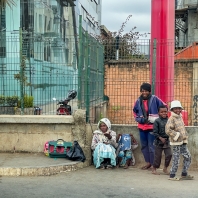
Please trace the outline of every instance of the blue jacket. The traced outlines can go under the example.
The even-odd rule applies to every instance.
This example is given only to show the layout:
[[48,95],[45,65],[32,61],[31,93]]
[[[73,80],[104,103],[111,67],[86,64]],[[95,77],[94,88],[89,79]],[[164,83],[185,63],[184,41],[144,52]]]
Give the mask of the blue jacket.
[[[162,105],[166,105],[163,101],[156,96],[154,95],[152,95],[149,101],[148,108],[148,114],[151,115],[156,115],[157,117],[158,113],[158,107]],[[139,97],[135,104],[133,110],[134,116],[136,121],[140,124],[145,124],[145,119],[143,115],[142,109],[140,105],[140,100]]]

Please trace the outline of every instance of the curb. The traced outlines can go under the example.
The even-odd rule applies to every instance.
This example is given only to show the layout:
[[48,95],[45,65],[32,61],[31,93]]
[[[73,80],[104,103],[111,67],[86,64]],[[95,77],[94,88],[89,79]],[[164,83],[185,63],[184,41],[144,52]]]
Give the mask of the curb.
[[84,167],[88,166],[88,163],[76,162],[72,162],[68,165],[69,164],[62,164],[47,166],[29,167],[23,167],[19,168],[13,167],[0,167],[0,176],[48,176],[58,174],[64,172],[69,172],[84,168]]

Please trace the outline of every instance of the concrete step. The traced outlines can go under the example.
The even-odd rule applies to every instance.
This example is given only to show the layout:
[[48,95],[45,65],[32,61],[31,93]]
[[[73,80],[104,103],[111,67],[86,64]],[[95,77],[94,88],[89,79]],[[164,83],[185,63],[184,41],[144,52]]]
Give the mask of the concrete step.
[[51,158],[46,156],[42,153],[0,153],[0,175],[3,176],[48,176],[56,174],[63,172],[67,172],[74,171],[76,170],[84,167],[86,162],[85,163],[68,160],[64,158]]

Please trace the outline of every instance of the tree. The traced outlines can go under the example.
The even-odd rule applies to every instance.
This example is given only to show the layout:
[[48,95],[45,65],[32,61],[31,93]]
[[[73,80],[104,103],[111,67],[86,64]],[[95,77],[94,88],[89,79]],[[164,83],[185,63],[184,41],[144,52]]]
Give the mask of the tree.
[[105,35],[93,36],[100,42],[104,45],[104,57],[105,61],[108,61],[112,59],[115,60],[116,56],[116,50],[119,49],[119,57],[122,59],[138,59],[142,57],[144,55],[140,50],[138,46],[138,39],[141,37],[146,37],[149,33],[140,34],[140,33],[134,30],[138,27],[134,27],[127,33],[125,33],[123,34],[125,26],[132,16],[133,15],[130,15],[126,18],[125,22],[122,23],[121,28],[117,31],[119,32],[113,32],[109,31],[108,34],[109,35],[103,36]]
[[16,4],[14,0],[0,0],[0,7],[5,7],[7,4],[10,8],[11,6]]

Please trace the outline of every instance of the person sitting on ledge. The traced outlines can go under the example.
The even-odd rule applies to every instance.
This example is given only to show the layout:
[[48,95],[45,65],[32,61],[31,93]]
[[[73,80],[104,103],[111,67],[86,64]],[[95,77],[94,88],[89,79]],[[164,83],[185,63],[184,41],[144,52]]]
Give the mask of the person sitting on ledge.
[[97,168],[105,169],[107,168],[111,168],[116,166],[116,154],[115,149],[117,148],[116,137],[116,132],[112,131],[111,128],[111,122],[106,118],[102,118],[98,123],[97,128],[98,129],[93,132],[93,136],[92,141],[91,148],[93,151],[93,158],[94,166]]

